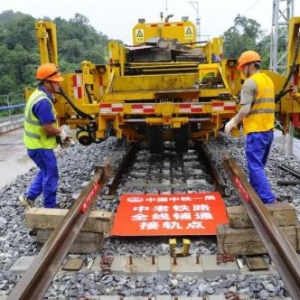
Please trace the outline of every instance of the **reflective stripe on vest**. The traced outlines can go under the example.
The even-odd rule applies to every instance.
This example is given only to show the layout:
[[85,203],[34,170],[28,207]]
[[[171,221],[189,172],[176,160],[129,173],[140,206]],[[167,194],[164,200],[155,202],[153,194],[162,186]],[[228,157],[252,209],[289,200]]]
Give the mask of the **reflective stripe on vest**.
[[[38,119],[34,114],[32,110],[33,106],[41,100],[46,99],[51,103],[52,111],[53,114],[56,115],[55,109],[52,102],[48,97],[46,93],[42,91],[36,90],[30,97],[25,108],[25,112],[24,131],[23,139],[25,146],[29,149],[53,149],[57,146],[56,137],[54,136],[47,135],[41,123]],[[55,126],[58,126],[57,121]]]
[[262,73],[257,73],[249,77],[254,80],[257,86],[257,90],[256,99],[252,102],[250,111],[248,115],[244,118],[243,123],[243,129],[245,134],[253,132],[263,132],[271,130],[274,128],[275,120],[275,104],[274,97],[275,99],[274,85],[272,81],[266,74]]

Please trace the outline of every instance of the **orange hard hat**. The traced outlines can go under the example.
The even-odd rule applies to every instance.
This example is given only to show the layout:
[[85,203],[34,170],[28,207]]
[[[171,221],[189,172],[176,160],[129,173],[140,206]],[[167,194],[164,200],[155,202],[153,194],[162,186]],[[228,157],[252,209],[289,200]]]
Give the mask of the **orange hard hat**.
[[60,82],[64,80],[55,64],[51,63],[44,63],[38,67],[36,74],[36,79],[41,80],[41,81],[46,80],[56,82]]
[[237,69],[240,70],[242,69],[243,65],[253,62],[261,62],[261,58],[259,54],[257,52],[250,50],[242,53],[238,60],[238,64]]

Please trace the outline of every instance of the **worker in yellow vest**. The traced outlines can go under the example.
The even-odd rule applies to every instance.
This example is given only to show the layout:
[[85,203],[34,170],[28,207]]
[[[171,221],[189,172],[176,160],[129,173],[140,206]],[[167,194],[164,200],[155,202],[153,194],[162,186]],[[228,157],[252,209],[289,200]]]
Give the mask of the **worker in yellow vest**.
[[243,131],[246,136],[246,144],[245,151],[247,160],[249,176],[249,181],[256,192],[265,204],[270,204],[276,202],[276,198],[272,190],[269,182],[266,176],[264,168],[265,168],[274,137],[275,113],[275,98],[274,85],[271,79],[264,73],[260,72],[261,66],[261,57],[256,51],[244,51],[238,60],[238,69],[242,71],[246,78],[241,91],[241,98],[240,100],[241,108],[237,114],[225,125],[224,133],[229,134],[236,125],[243,121]]
[[19,196],[20,203],[26,208],[34,206],[34,201],[39,195],[43,194],[44,208],[53,208],[57,206],[56,195],[59,176],[56,157],[54,151],[58,144],[58,138],[62,143],[67,139],[67,135],[63,128],[59,127],[56,116],[57,115],[53,103],[53,94],[59,92],[60,88],[60,82],[64,80],[56,66],[52,63],[46,63],[39,66],[36,73],[36,78],[39,82],[37,88],[31,95],[26,105],[25,110],[24,130],[23,139],[25,145],[27,149],[28,156],[32,159],[38,168],[38,171],[33,181],[27,191],[23,194]]

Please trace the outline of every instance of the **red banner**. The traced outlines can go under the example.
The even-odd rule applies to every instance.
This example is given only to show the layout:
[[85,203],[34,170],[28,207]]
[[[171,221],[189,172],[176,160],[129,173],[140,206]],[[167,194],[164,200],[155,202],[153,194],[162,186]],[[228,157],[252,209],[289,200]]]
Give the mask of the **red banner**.
[[123,194],[120,200],[120,204],[117,210],[111,235],[122,236],[175,236],[198,235],[216,235],[216,229],[218,224],[227,224],[228,220],[225,205],[221,196],[218,192],[201,192],[203,193],[180,194]]

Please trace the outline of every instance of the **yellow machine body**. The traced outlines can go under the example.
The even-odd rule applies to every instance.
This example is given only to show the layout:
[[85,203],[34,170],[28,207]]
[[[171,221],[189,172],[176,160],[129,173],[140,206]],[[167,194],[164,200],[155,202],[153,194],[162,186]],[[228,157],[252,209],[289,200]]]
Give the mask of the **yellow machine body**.
[[[98,64],[87,61],[82,61],[80,72],[65,74],[62,86],[66,96],[56,95],[56,106],[60,123],[80,130],[78,136],[85,145],[100,141],[111,134],[131,142],[148,140],[154,152],[159,152],[160,144],[166,140],[174,141],[179,152],[185,152],[188,140],[205,140],[212,136],[217,137],[225,122],[235,115],[239,108],[238,94],[241,89],[243,79],[241,73],[236,69],[237,59],[223,59],[223,38],[215,38],[210,41],[198,43],[196,39],[196,30],[194,24],[187,20],[179,22],[139,23],[133,28],[133,46],[128,46],[114,42],[108,42],[109,61],[105,64]],[[299,70],[300,60],[299,56],[293,63],[295,56],[289,57],[289,69],[294,62],[292,80],[288,85],[293,85],[293,92],[286,93],[276,105],[277,115],[286,131],[292,119],[295,125],[300,112],[299,99]],[[41,63],[51,61],[57,64],[56,26],[50,22],[37,22],[36,27],[37,37],[40,51]],[[289,36],[290,53],[294,53],[300,21],[298,17],[291,21]],[[274,81],[277,94],[286,81],[286,77],[266,71]]]

